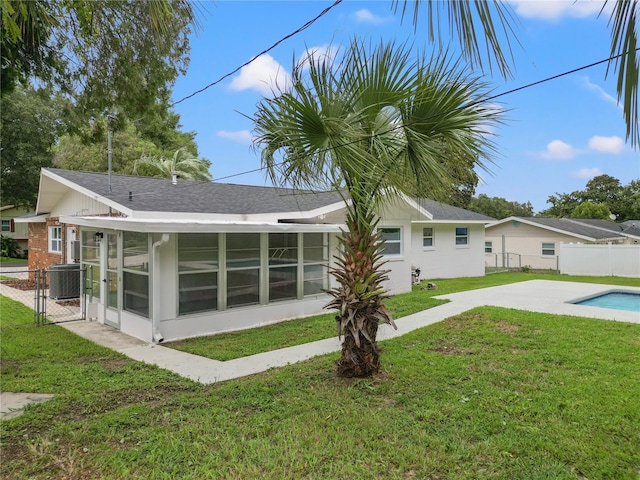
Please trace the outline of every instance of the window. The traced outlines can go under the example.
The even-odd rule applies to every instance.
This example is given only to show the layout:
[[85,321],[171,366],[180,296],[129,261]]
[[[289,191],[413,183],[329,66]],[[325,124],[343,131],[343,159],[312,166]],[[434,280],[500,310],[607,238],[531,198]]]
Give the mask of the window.
[[492,241],[485,241],[485,253],[492,253]]
[[294,233],[268,233],[269,243],[268,249],[269,253],[269,301],[275,300],[292,299],[297,298],[298,246],[298,234]]
[[62,234],[61,236],[62,229],[59,225],[55,227],[49,227],[49,252],[56,253],[62,253]]
[[218,287],[219,257],[218,234],[178,234],[179,303],[179,315],[215,310],[218,308]]
[[14,231],[12,227],[13,227],[13,223],[11,219],[2,219],[1,222],[1,231],[4,232],[10,232]]
[[328,252],[327,235],[323,233],[303,233],[303,240],[304,286],[304,295],[312,295],[321,293],[328,288]]
[[434,245],[433,228],[423,228],[423,247],[426,248],[430,248],[434,247]]
[[86,270],[86,281],[85,285],[87,293],[91,299],[100,299],[101,293],[100,268],[100,245],[97,240],[95,231],[92,231],[83,229],[81,234],[82,244],[82,265]]
[[382,254],[386,256],[399,255],[402,253],[401,246],[401,228],[397,227],[391,228],[381,228],[377,230],[381,235],[381,240],[384,244],[382,250]]
[[455,231],[455,235],[456,237],[455,242],[456,246],[463,246],[468,245],[469,238],[468,237],[468,228],[466,227],[456,227]]
[[551,255],[551,256],[555,255],[555,243],[544,243],[543,241],[542,246],[542,255]]
[[129,311],[147,317],[149,316],[149,280],[148,276],[149,264],[149,253],[148,236],[146,233],[128,232],[124,232],[123,237],[123,292],[124,310]]
[[231,307],[258,304],[260,299],[259,291],[260,281],[260,233],[228,233],[226,237],[227,246],[226,251],[227,306]]

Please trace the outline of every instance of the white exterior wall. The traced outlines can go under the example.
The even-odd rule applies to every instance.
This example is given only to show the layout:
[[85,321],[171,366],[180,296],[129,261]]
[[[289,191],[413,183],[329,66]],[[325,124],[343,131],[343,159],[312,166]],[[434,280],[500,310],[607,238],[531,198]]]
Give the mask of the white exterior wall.
[[388,291],[392,295],[411,291],[412,281],[411,272],[411,268],[413,264],[412,258],[413,252],[411,240],[411,210],[403,205],[404,207],[392,206],[386,209],[383,217],[377,227],[393,227],[401,229],[401,254],[385,257],[383,258],[388,262],[381,268],[390,270],[387,275],[389,279],[384,286]]
[[[413,266],[421,269],[420,279],[457,278],[462,277],[485,276],[484,254],[485,229],[483,224],[467,224],[461,222],[457,224],[421,223],[413,225],[411,238]],[[456,246],[455,231],[456,227],[467,227],[469,235],[469,244],[464,246]],[[433,247],[423,247],[423,230],[426,226],[433,229]]]
[[561,249],[561,255],[560,270],[562,274],[579,275],[619,276],[623,277],[640,278],[640,245],[592,245],[562,244]]
[[[585,242],[582,239],[568,235],[562,234],[519,222],[515,224],[511,222],[487,228],[485,234],[485,241],[492,241],[492,254],[486,254],[486,266],[492,267],[497,258],[498,266],[504,266],[502,257],[504,253],[512,254],[509,260],[509,267],[529,266],[535,269],[550,269],[555,270],[559,267],[557,257],[560,253],[560,243]],[[555,255],[542,255],[542,243],[555,243]],[[503,235],[504,237],[504,251],[503,248]]]

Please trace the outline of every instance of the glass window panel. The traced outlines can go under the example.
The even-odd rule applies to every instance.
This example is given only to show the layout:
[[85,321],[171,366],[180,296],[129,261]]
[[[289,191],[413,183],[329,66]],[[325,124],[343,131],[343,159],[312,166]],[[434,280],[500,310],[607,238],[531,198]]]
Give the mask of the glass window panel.
[[113,308],[118,308],[118,281],[117,272],[107,271],[107,306]]
[[294,233],[269,233],[269,265],[277,265],[297,263],[298,259],[298,234]]
[[555,244],[553,243],[542,243],[542,255],[555,255]]
[[400,228],[382,228],[378,230],[382,235],[381,239],[385,241],[399,241],[400,239]]
[[385,243],[382,250],[382,254],[385,255],[400,255],[401,253],[401,247],[400,243]]
[[456,227],[456,245],[467,245],[468,243],[468,231],[467,227]]
[[260,234],[256,233],[246,234],[240,234],[230,233],[226,235],[227,241],[227,257],[226,264],[228,268],[235,268],[256,267],[260,265]]
[[269,298],[271,301],[287,299],[297,298],[297,266],[288,266],[286,267],[275,267],[269,269]]
[[124,310],[130,311],[146,317],[149,315],[149,297],[148,276],[144,274],[140,274],[131,272],[124,272],[123,277],[123,288]]
[[10,232],[11,230],[11,222],[10,218],[9,220],[2,219],[1,222],[1,231],[4,232]]
[[485,244],[485,253],[492,253],[492,241],[486,241]]
[[82,264],[87,269],[86,278],[86,284],[87,294],[91,296],[96,299],[100,299],[100,269],[98,265],[88,264]]
[[322,265],[306,265],[304,268],[304,295],[312,295],[321,293],[328,288],[328,270],[326,266]]
[[107,269],[114,270],[118,268],[117,261],[118,261],[117,240],[117,234],[107,234],[107,254],[108,264]]
[[207,273],[181,274],[179,278],[179,314],[183,315],[197,312],[215,310],[217,309],[218,288],[218,272],[205,272]]
[[230,307],[255,304],[259,303],[259,278],[260,269],[246,269],[244,270],[231,270],[227,272],[227,306]]
[[123,268],[130,270],[134,270],[147,272],[149,265],[148,242],[148,234],[135,232],[124,232],[123,239]]
[[219,253],[218,246],[218,234],[178,234],[178,257],[179,271],[218,270]]
[[324,262],[328,260],[328,246],[325,242],[325,234],[321,233],[305,233],[303,238],[304,244],[304,252],[303,250],[304,263],[309,263]]

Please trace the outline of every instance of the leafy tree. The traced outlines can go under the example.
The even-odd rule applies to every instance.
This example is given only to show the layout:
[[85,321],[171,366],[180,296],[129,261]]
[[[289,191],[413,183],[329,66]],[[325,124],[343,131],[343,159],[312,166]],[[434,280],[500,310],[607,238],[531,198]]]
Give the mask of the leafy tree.
[[185,73],[188,62],[189,45],[188,38],[195,20],[191,3],[183,0],[143,0],[131,1],[109,0],[0,0],[2,11],[1,43],[2,51],[2,94],[8,92],[19,82],[25,83],[34,78],[40,83],[51,86],[67,95],[73,101],[75,124],[82,124],[91,116],[98,116],[116,106],[129,118],[136,119],[139,113],[154,107],[157,99],[168,99],[172,85],[180,73]]
[[[409,12],[408,5],[413,4],[413,24],[417,28],[421,11],[426,10],[429,37],[432,41],[437,39],[439,44],[443,43],[443,34],[440,28],[440,19],[446,16],[454,34],[458,37],[463,54],[471,63],[483,67],[488,64],[489,68],[495,63],[503,76],[510,76],[512,59],[508,59],[502,51],[503,45],[510,53],[512,40],[516,40],[513,28],[515,21],[511,6],[506,2],[497,2],[489,0],[457,1],[453,0],[445,2],[416,0],[392,0],[392,4],[400,11],[403,18]],[[611,44],[609,68],[618,74],[617,86],[618,98],[622,99],[624,116],[627,128],[626,137],[634,148],[640,144],[640,127],[638,115],[638,84],[640,68],[640,53],[637,27],[640,15],[640,0],[616,0],[612,9],[609,21],[611,28]],[[484,42],[478,42],[479,32],[484,35]],[[480,47],[483,43],[486,47],[486,54],[481,53]]]
[[140,175],[170,178],[175,174],[180,178],[187,180],[196,180],[209,181],[212,179],[209,170],[211,164],[208,160],[195,157],[184,147],[175,151],[171,158],[143,155],[134,165],[134,173]]
[[611,212],[606,204],[602,203],[596,203],[589,201],[585,201],[587,202],[583,202],[575,208],[571,214],[571,218],[596,219],[610,219]]
[[61,113],[64,103],[61,99],[51,95],[50,91],[19,87],[3,97],[0,113],[0,145],[1,167],[0,186],[2,204],[12,204],[34,209],[37,198],[41,168],[51,166],[53,158],[53,147],[65,125],[61,122]]
[[[98,120],[93,126],[93,135],[98,138],[98,141],[83,140],[82,136],[66,134],[62,137],[55,149],[54,166],[64,169],[103,172],[108,172],[108,161],[107,140],[103,136],[106,129],[106,120]],[[143,155],[160,155],[161,151],[154,143],[142,137],[133,124],[128,121],[126,125],[112,135],[112,173],[125,174],[133,174],[135,162]]]
[[634,180],[624,187],[617,178],[604,174],[595,177],[587,182],[585,190],[575,191],[569,194],[556,193],[548,198],[547,202],[553,204],[550,208],[539,213],[540,216],[559,217],[571,217],[575,209],[585,202],[606,205],[610,212],[616,215],[616,220],[620,222],[637,218],[640,211],[640,181]]
[[492,152],[492,145],[485,128],[500,119],[500,112],[485,105],[486,87],[478,78],[462,73],[463,64],[436,52],[430,59],[420,52],[414,60],[407,45],[381,44],[369,50],[364,43],[354,39],[339,62],[323,56],[292,66],[292,86],[271,99],[262,99],[255,116],[256,147],[262,147],[262,162],[274,183],[306,188],[333,188],[345,193],[347,231],[340,237],[341,247],[337,267],[332,273],[340,286],[329,292],[333,299],[327,307],[337,309],[338,332],[344,337],[341,356],[337,363],[337,372],[343,376],[367,376],[378,370],[380,363],[376,337],[379,323],[394,324],[383,303],[386,274],[382,269],[384,244],[377,230],[377,222],[382,209],[413,189],[438,193],[446,191],[452,179],[441,163],[447,152],[459,153],[455,158],[475,158],[477,165]]
[[509,201],[501,197],[489,197],[485,194],[481,194],[477,197],[474,197],[469,204],[468,209],[475,212],[480,213],[498,219],[506,218],[510,216],[529,217],[533,216],[533,205],[529,202],[525,203],[521,203],[514,201]]

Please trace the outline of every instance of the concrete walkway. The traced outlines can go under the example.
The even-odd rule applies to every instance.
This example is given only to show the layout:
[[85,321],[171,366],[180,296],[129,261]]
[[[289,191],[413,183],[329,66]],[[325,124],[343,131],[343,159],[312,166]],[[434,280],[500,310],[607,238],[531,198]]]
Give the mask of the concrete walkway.
[[[397,331],[384,324],[378,332],[378,340],[391,339],[464,312],[479,306],[496,306],[545,313],[570,315],[609,320],[640,323],[640,313],[570,304],[569,302],[612,291],[621,290],[640,293],[640,287],[618,287],[609,285],[539,280],[532,281],[438,296],[434,298],[451,300],[449,303],[416,313],[397,320]],[[203,384],[209,384],[255,374],[269,369],[303,361],[316,356],[340,351],[341,345],[337,337],[281,349],[223,362],[179,351],[160,345],[150,344],[126,335],[115,329],[96,322],[80,321],[60,324],[60,326],[100,345],[110,348],[138,361],[156,365]],[[0,400],[4,409],[5,397]]]

